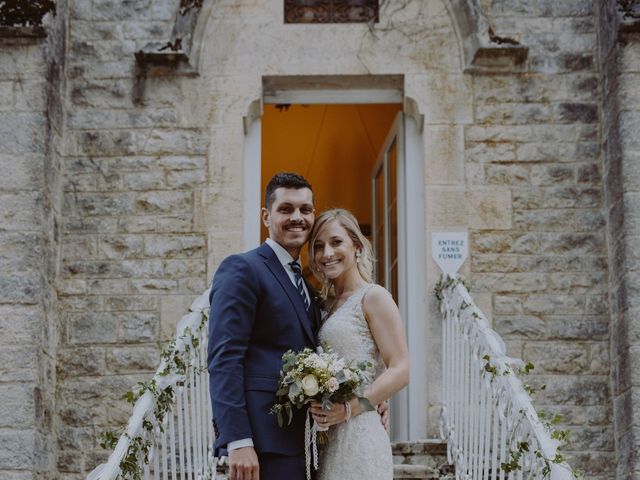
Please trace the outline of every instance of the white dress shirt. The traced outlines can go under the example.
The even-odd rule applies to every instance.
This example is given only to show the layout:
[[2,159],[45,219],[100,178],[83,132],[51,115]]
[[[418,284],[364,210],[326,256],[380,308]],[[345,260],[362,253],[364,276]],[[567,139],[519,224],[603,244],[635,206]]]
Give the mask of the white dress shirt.
[[[270,238],[267,238],[265,243],[273,250],[297,291],[297,288],[295,274],[289,263],[294,261],[294,260],[287,250],[278,243]],[[226,449],[229,451],[245,447],[253,447],[253,442],[251,438],[246,438],[229,442]],[[306,285],[303,281],[303,288],[308,300],[310,300],[309,293]]]

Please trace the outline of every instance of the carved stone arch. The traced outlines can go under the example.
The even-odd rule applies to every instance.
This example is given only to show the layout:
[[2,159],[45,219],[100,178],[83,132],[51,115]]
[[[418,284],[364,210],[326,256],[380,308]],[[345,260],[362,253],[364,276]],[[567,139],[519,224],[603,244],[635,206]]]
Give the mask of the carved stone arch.
[[[510,38],[501,37],[493,32],[490,23],[477,0],[443,0],[456,35],[461,53],[463,71],[471,73],[476,71],[519,70],[527,58],[529,48]],[[212,11],[215,7],[213,0],[184,0],[177,11],[170,39],[163,43],[158,42],[149,44],[135,54],[139,63],[145,66],[169,67],[186,74],[197,74],[201,63],[201,53],[203,46],[203,40]]]

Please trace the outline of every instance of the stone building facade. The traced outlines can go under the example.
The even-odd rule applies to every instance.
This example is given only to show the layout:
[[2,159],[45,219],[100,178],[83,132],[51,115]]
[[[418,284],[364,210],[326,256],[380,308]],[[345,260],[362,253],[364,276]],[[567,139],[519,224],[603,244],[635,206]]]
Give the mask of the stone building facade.
[[[121,395],[154,370],[160,360],[157,342],[167,340],[193,298],[207,287],[219,261],[243,245],[245,129],[259,112],[265,78],[285,78],[295,89],[297,77],[319,76],[317,88],[327,88],[339,78],[351,77],[349,88],[359,88],[358,79],[402,75],[406,113],[420,120],[423,152],[426,233],[443,229],[468,229],[472,243],[466,268],[473,295],[507,343],[510,354],[536,363],[535,377],[548,386],[535,400],[541,409],[562,414],[573,435],[565,450],[571,463],[594,479],[626,479],[640,476],[640,376],[640,159],[640,36],[634,2],[594,0],[381,0],[378,23],[308,25],[283,22],[283,0],[58,0],[55,15],[45,18],[46,33],[1,28],[0,57],[0,477],[10,479],[81,478],[106,456],[96,440],[100,432],[121,426],[131,414]],[[432,294],[437,269],[429,261],[424,292],[429,314],[426,346],[436,359],[440,348],[437,306]],[[437,436],[438,373],[429,376],[429,436]]]

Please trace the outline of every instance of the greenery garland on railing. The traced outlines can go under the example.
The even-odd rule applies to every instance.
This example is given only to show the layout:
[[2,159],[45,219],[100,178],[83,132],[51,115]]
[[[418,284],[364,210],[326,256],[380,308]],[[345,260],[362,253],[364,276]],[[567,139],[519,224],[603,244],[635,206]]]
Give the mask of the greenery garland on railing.
[[[175,339],[170,342],[161,350],[161,367],[154,377],[149,382],[138,382],[136,392],[128,391],[122,396],[125,400],[133,405],[142,397],[147,394],[152,395],[154,408],[151,416],[145,416],[142,423],[143,431],[139,434],[130,436],[125,429],[119,435],[112,431],[103,432],[100,436],[100,446],[105,449],[113,450],[116,446],[121,435],[129,439],[129,445],[125,454],[119,464],[120,470],[119,478],[130,480],[142,480],[143,466],[149,463],[149,455],[152,444],[148,437],[157,427],[160,432],[164,432],[164,421],[174,404],[175,398],[175,391],[174,386],[183,386],[188,369],[191,364],[191,354],[199,355],[200,336],[208,318],[204,310],[201,313],[201,320],[194,330],[187,326],[178,338],[183,349],[177,348]],[[164,387],[158,385],[158,378],[168,378],[170,374],[179,377],[175,383],[171,382]]]
[[[562,416],[558,414],[549,417],[545,411],[541,411],[537,413],[538,419],[548,432],[551,438],[558,441],[559,445],[554,458],[546,458],[542,450],[538,448],[532,452],[536,458],[542,459],[545,464],[542,471],[543,478],[550,478],[552,463],[561,464],[565,462],[564,457],[558,450],[569,441],[571,434],[570,429],[559,429],[553,428],[562,422]],[[482,370],[491,375],[491,382],[497,377],[503,375],[528,376],[535,368],[534,363],[530,362],[518,367],[514,372],[512,367],[505,365],[503,370],[499,371],[498,366],[491,363],[490,355],[483,355],[483,361]],[[501,463],[500,467],[505,474],[523,469],[522,458],[524,454],[530,451],[531,446],[528,441],[517,442],[515,449],[508,449],[509,461]],[[462,276],[454,276],[445,275],[437,281],[434,290],[436,297],[441,303],[444,299],[444,290],[454,290],[457,285],[462,285],[468,290],[467,283]],[[522,387],[531,399],[537,392],[547,389],[545,384],[534,385],[528,382],[522,381]],[[571,469],[573,475],[576,480],[584,480],[584,472],[575,469]],[[459,315],[473,305],[463,301],[459,308]],[[521,409],[518,422],[523,422],[525,413]],[[481,319],[475,311],[470,314],[476,320]],[[517,431],[517,425],[511,431]]]

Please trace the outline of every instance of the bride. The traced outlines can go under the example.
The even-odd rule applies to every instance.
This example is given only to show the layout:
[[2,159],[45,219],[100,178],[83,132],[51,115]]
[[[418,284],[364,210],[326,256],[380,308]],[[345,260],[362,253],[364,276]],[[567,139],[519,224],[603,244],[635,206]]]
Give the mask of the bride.
[[388,291],[381,286],[371,283],[373,264],[371,244],[362,233],[354,216],[346,210],[334,209],[323,213],[317,218],[310,235],[309,248],[310,267],[323,286],[322,294],[331,309],[319,332],[319,340],[328,344],[338,354],[347,360],[371,362],[375,370],[374,381],[364,389],[364,398],[355,398],[344,404],[334,404],[331,410],[323,410],[319,403],[312,404],[312,415],[318,424],[328,428],[329,441],[321,453],[318,480],[391,480],[393,476],[392,456],[389,438],[376,411],[370,409],[391,397],[408,383],[409,373],[408,349],[398,308]]

